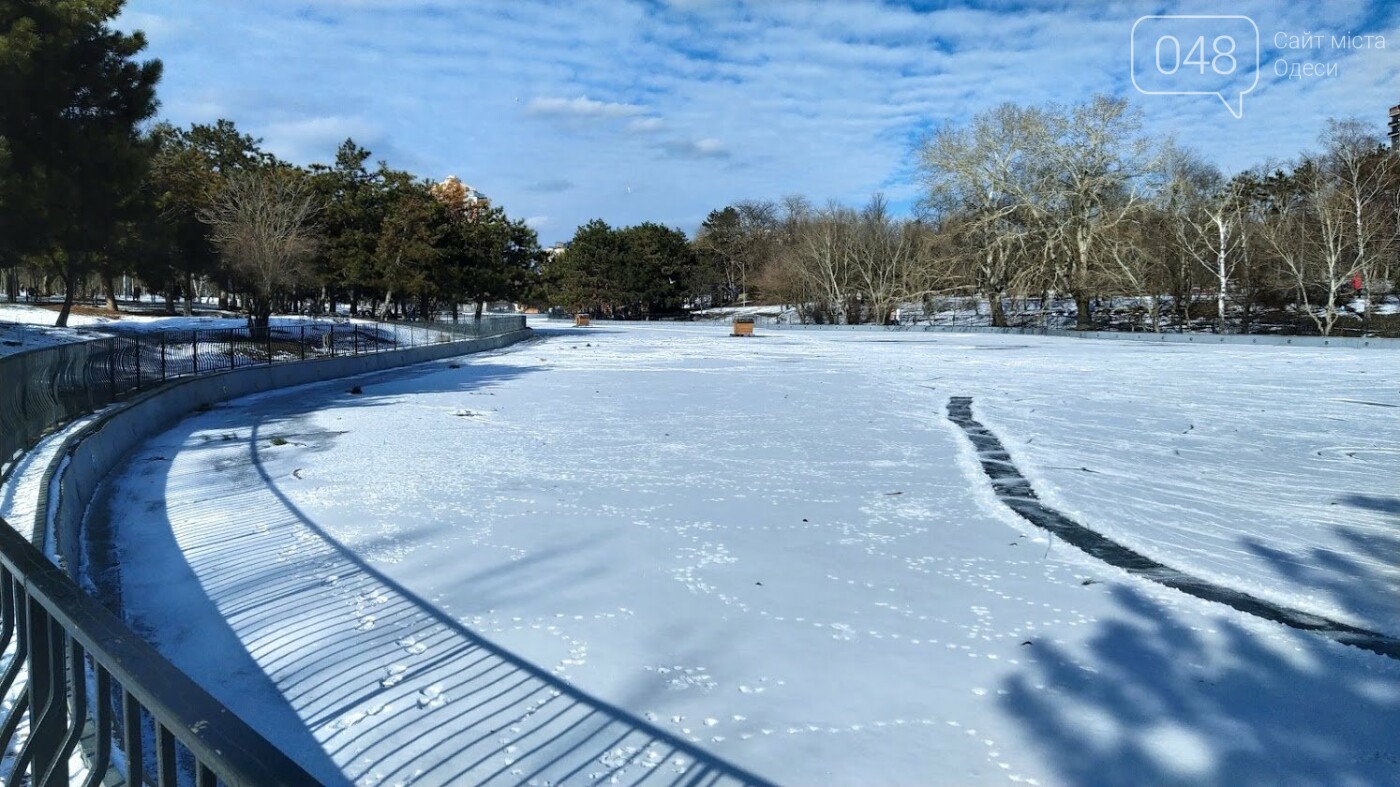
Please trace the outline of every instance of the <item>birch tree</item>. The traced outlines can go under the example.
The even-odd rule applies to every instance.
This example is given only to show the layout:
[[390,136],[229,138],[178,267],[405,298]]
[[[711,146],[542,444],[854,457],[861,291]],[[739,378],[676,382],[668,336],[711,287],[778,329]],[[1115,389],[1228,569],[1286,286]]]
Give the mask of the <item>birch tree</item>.
[[[1392,151],[1387,150],[1373,127],[1356,119],[1329,120],[1321,138],[1324,148],[1319,165],[1335,183],[1339,210],[1343,209],[1350,234],[1354,273],[1361,276],[1366,292],[1373,297],[1379,293],[1378,285],[1384,278],[1389,259],[1386,251],[1394,235],[1390,232],[1388,210],[1398,160]],[[1363,312],[1363,330],[1368,321],[1371,303],[1366,303]]]
[[1245,198],[1240,180],[1225,182],[1219,171],[1194,153],[1170,147],[1164,154],[1164,166],[1168,174],[1168,188],[1173,196],[1168,205],[1180,248],[1215,279],[1216,331],[1224,333],[1227,329],[1227,304],[1242,237],[1240,226]]

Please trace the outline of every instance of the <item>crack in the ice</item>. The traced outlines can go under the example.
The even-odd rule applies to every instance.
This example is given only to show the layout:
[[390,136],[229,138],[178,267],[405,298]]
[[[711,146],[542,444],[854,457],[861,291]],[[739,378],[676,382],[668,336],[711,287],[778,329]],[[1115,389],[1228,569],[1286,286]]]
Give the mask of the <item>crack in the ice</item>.
[[1080,524],[1040,501],[1030,483],[1015,466],[999,438],[972,416],[972,397],[951,397],[947,407],[949,419],[962,429],[977,451],[980,464],[1000,502],[1025,519],[1093,557],[1143,578],[1205,600],[1224,604],[1245,613],[1301,630],[1316,633],[1338,642],[1400,660],[1400,639],[1273,603],[1183,572],[1141,554]]

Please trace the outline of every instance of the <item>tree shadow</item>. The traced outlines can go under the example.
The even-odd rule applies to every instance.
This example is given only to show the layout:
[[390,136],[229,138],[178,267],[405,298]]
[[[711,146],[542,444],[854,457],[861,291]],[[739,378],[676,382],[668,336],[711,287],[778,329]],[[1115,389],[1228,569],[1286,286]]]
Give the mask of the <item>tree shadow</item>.
[[1037,640],[1035,663],[1004,682],[1000,705],[1020,724],[1064,782],[1079,785],[1368,785],[1397,782],[1400,771],[1400,665],[1389,659],[1348,648],[1305,633],[1291,632],[1277,645],[1223,616],[1211,622],[1217,633],[1209,635],[1180,621],[1172,608],[1152,600],[1129,585],[1120,583],[1111,590],[1121,615],[1098,626],[1086,643],[1088,669],[1079,665],[1086,657],[1068,648]]
[[1383,514],[1394,523],[1394,534],[1354,527],[1338,526],[1331,530],[1347,547],[1345,551],[1315,547],[1303,553],[1280,551],[1257,538],[1242,539],[1245,548],[1268,563],[1275,573],[1292,584],[1323,595],[1341,608],[1358,625],[1400,637],[1400,498],[1365,495],[1347,495],[1337,502]]
[[[136,580],[145,620],[159,619],[147,638],[229,707],[326,783],[516,784],[529,782],[688,785],[767,782],[588,693],[472,631],[439,606],[397,583],[365,558],[382,550],[407,550],[430,542],[434,529],[415,526],[413,537],[391,534],[350,550],[292,502],[264,465],[271,432],[303,439],[312,450],[329,446],[337,437],[308,424],[308,414],[324,407],[384,407],[413,392],[474,391],[530,370],[487,360],[454,368],[445,361],[406,375],[402,370],[343,381],[363,393],[281,392],[258,399],[250,431],[245,417],[237,442],[247,462],[228,463],[213,480],[201,461],[179,475],[168,461],[137,469],[163,488],[218,486],[223,505],[238,508],[237,527],[196,503],[169,511],[169,521],[149,521],[140,546],[151,553],[114,562],[128,572],[160,569]],[[575,583],[609,568],[609,544],[581,534],[578,539],[460,578],[485,608],[523,596],[567,596]],[[199,451],[188,421],[177,433],[185,450]]]

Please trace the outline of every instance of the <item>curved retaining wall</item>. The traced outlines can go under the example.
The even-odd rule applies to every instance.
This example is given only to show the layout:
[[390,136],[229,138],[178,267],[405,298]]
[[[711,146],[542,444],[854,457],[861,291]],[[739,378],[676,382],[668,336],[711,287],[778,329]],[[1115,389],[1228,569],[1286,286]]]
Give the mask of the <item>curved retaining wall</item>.
[[84,584],[83,524],[89,504],[101,483],[134,448],[204,406],[270,390],[329,380],[501,348],[530,338],[534,332],[527,328],[498,336],[449,342],[391,352],[243,368],[179,381],[134,397],[67,438],[45,471],[44,496],[37,508],[33,533],[42,550],[57,558],[70,576]]

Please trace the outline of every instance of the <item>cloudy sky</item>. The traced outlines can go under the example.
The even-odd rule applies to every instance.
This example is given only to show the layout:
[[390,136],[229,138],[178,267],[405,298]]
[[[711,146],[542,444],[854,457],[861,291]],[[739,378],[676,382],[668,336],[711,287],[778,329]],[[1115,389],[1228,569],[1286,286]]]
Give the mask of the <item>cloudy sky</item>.
[[[1201,150],[1228,172],[1311,148],[1327,116],[1360,116],[1381,126],[1389,106],[1400,104],[1400,5],[1386,0],[1215,0],[1211,2],[988,2],[895,4],[868,0],[781,2],[579,0],[563,3],[502,0],[129,0],[118,26],[146,31],[152,55],[165,61],[161,115],[176,124],[231,119],[281,157],[300,163],[329,162],[338,143],[350,136],[392,165],[437,179],[454,173],[536,227],[545,243],[568,239],[577,225],[596,216],[618,225],[653,219],[692,232],[709,210],[742,199],[802,193],[816,201],[860,202],[879,190],[905,208],[917,197],[910,154],[921,133],[1003,102],[1075,102],[1097,92],[1129,96],[1143,109],[1147,128]],[[1177,14],[1247,15],[1258,27],[1260,75],[1237,121],[1215,95],[1139,95],[1130,72],[1130,39],[1139,16]],[[1178,31],[1147,26],[1142,35],[1179,32],[1186,58],[1191,34],[1241,31],[1236,19]],[[1331,76],[1290,79],[1275,73],[1279,59],[1331,68]],[[1384,35],[1386,47],[1332,47],[1332,36]],[[1244,41],[1242,68],[1233,79],[1253,77],[1252,41]],[[1152,89],[1201,88],[1155,74]]]

